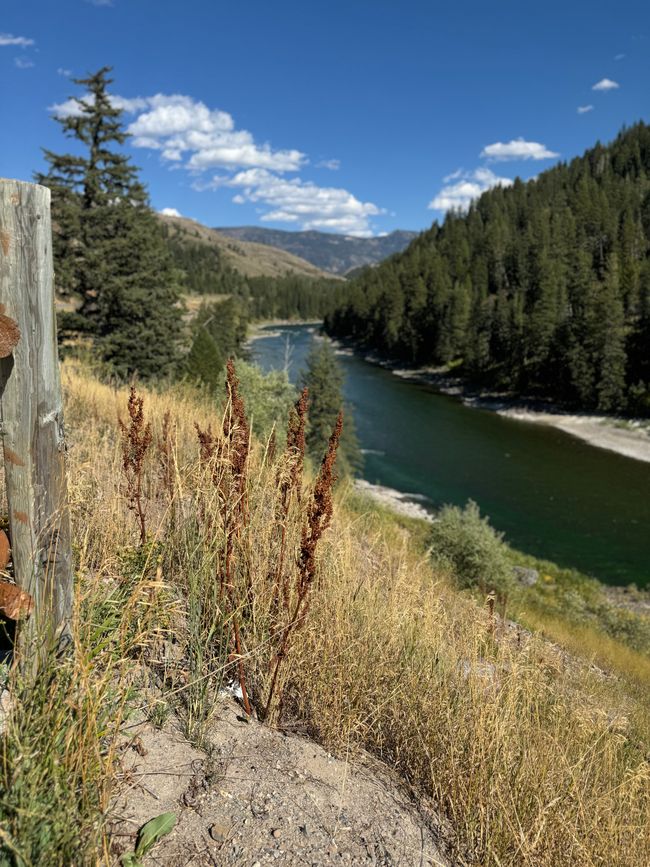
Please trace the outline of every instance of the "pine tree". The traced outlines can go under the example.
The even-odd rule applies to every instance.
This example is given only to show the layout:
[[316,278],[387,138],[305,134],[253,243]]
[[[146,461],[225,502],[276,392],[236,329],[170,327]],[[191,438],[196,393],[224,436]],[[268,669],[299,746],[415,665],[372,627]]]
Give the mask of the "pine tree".
[[110,67],[104,67],[87,78],[74,80],[86,93],[77,101],[78,111],[57,119],[67,137],[75,139],[82,146],[80,155],[44,152],[49,165],[48,173],[37,175],[37,182],[51,188],[53,219],[56,229],[54,244],[57,291],[79,298],[79,305],[74,315],[68,317],[68,325],[80,334],[90,337],[99,355],[120,376],[139,375],[145,378],[169,374],[178,362],[181,321],[179,279],[156,219],[148,206],[146,193],[129,158],[113,148],[123,145],[128,137],[121,122],[121,111],[114,106],[108,92]]
[[624,404],[624,398],[626,375],[626,361],[624,311],[620,287],[620,280],[618,259],[615,253],[612,253],[608,264],[606,276],[601,293],[601,307],[600,320],[603,326],[602,335],[602,344],[600,348],[600,376],[597,389],[599,408],[606,411],[619,410]]
[[343,374],[329,342],[320,340],[312,349],[306,360],[306,369],[302,372],[300,386],[308,388],[310,401],[306,441],[307,451],[314,462],[319,463],[327,450],[328,443],[340,409],[344,407],[344,426],[339,448],[340,465],[344,472],[356,472],[361,466],[362,458],[355,432],[351,409],[343,404]]
[[206,327],[199,325],[196,331],[191,347],[184,364],[189,381],[205,385],[212,391],[216,392],[223,386],[222,370],[226,360]]

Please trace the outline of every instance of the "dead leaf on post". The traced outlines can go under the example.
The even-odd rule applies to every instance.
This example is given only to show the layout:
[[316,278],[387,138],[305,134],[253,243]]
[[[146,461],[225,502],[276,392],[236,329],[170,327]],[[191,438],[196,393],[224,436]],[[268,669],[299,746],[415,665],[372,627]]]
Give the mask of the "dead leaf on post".
[[20,338],[20,331],[17,324],[14,320],[0,312],[0,358],[8,357],[12,353]]
[[0,530],[0,571],[6,570],[10,557],[10,547],[8,538],[4,530]]
[[13,584],[0,581],[0,613],[12,620],[20,620],[29,616],[33,610],[34,604],[33,598],[30,594]]

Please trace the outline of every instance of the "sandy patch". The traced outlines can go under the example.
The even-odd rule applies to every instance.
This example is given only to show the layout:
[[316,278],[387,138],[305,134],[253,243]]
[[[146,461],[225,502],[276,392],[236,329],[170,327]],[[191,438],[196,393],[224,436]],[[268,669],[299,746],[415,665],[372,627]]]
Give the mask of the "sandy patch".
[[450,832],[426,797],[414,800],[406,786],[391,769],[363,753],[336,758],[309,738],[267,728],[243,717],[240,707],[227,698],[220,703],[216,720],[209,733],[206,753],[188,745],[171,719],[161,732],[146,723],[131,731],[132,745],[122,756],[123,786],[113,806],[112,851],[116,864],[120,853],[133,850],[139,826],[154,816],[170,810],[177,815],[176,826],[144,860],[144,865],[251,867],[277,863],[289,867],[334,864],[363,865],[402,865],[406,867],[448,867],[449,861],[444,854],[444,841]]
[[418,501],[426,501],[427,498],[421,495],[404,493],[387,487],[370,483],[362,479],[355,479],[354,486],[356,490],[367,497],[399,514],[409,517],[433,522],[434,518],[431,512]]
[[502,416],[524,421],[550,425],[579,438],[594,446],[612,451],[633,459],[650,462],[650,436],[647,428],[641,422],[630,422],[628,427],[618,427],[612,419],[604,416],[580,415],[541,412],[512,407],[497,410]]

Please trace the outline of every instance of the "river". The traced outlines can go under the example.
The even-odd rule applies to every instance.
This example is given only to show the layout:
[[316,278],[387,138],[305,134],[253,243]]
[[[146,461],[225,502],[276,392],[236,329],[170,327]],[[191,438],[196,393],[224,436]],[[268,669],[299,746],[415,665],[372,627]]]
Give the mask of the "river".
[[[457,399],[438,393],[427,385],[407,381],[354,355],[338,354],[345,374],[345,399],[353,408],[357,431],[365,459],[363,474],[365,480],[424,498],[432,509],[446,503],[462,505],[472,498],[511,545],[524,551],[585,572],[611,584],[650,585],[650,465],[595,447],[551,427],[505,418],[490,411],[466,407]],[[285,367],[288,358],[290,379],[296,380],[316,333],[315,326],[293,325],[266,327],[250,346],[252,358],[265,370]]]

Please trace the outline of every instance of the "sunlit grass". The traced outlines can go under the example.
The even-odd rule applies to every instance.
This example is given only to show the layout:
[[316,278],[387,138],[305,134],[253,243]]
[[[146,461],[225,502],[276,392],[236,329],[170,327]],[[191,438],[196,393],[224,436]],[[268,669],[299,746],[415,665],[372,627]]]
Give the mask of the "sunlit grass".
[[[650,664],[646,657],[588,624],[577,629],[557,615],[520,602],[519,616],[537,635],[495,625],[482,599],[454,589],[454,576],[431,565],[422,526],[374,508],[342,483],[336,495],[333,526],[320,546],[310,608],[302,628],[295,631],[285,666],[284,713],[300,716],[331,750],[366,748],[396,767],[415,789],[433,797],[450,824],[455,863],[490,865],[636,865],[648,863],[649,748],[647,688]],[[273,582],[278,563],[277,484],[283,458],[273,460],[264,444],[254,443],[247,469],[247,513],[236,539],[237,591],[233,607],[225,606],[218,585],[224,535],[217,491],[206,468],[198,465],[195,423],[218,430],[223,408],[185,388],[143,394],[155,441],[146,471],[147,544],[139,547],[137,523],[127,509],[121,477],[117,415],[126,411],[127,392],[99,382],[68,363],[63,371],[70,439],[70,491],[77,571],[76,652],[38,684],[13,684],[18,705],[4,741],[0,802],[0,834],[7,864],[89,864],[108,859],[105,819],[119,774],[118,730],[125,714],[144,714],[160,725],[173,710],[194,742],[201,744],[224,676],[232,677],[231,630],[235,614],[241,623],[243,661],[254,704],[261,707],[268,688],[274,633]],[[155,447],[167,411],[175,425],[173,500],[160,487]],[[295,579],[307,493],[287,511],[284,548],[288,574]],[[604,676],[590,668],[592,660],[607,671]]]

